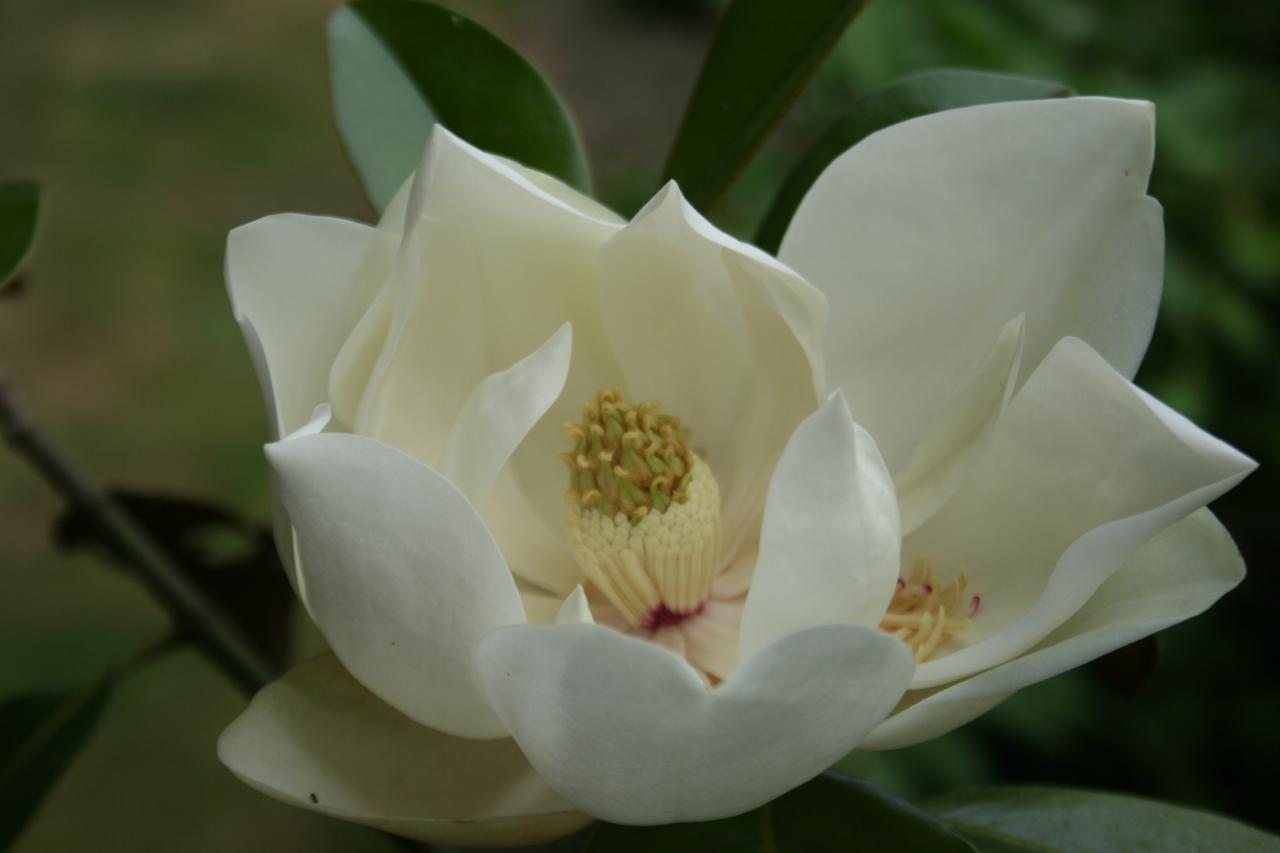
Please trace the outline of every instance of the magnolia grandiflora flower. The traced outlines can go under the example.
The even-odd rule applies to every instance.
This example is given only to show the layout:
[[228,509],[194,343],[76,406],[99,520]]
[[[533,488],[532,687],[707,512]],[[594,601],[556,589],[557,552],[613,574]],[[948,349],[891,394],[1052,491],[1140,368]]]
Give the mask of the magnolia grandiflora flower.
[[415,837],[470,844],[550,839],[596,817],[635,824],[714,818],[755,807],[818,773],[857,745],[892,747],[936,735],[981,713],[1015,690],[1204,609],[1243,575],[1231,541],[1202,506],[1244,476],[1253,464],[1129,384],[1150,334],[1161,283],[1160,209],[1144,194],[1153,151],[1150,106],[1098,98],[974,107],[914,120],[875,134],[834,162],[802,203],[776,260],[715,230],[669,185],[628,224],[563,185],[435,131],[416,175],[375,228],[318,217],[273,216],[232,232],[228,252],[229,288],[274,417],[268,455],[277,487],[277,539],[297,594],[334,650],[264,690],[219,741],[221,759],[251,785],[288,802]]

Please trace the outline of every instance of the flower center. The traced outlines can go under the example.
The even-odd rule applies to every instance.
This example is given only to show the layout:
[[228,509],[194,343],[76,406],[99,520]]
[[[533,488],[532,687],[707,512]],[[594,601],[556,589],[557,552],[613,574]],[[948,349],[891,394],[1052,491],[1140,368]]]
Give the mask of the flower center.
[[570,470],[570,485],[566,496],[565,525],[569,546],[589,582],[615,607],[632,627],[651,630],[674,624],[701,611],[709,597],[717,572],[720,548],[720,500],[718,486],[708,466],[690,451],[678,417],[660,412],[656,400],[630,405],[618,387],[599,391],[594,400],[584,404],[581,424],[565,424],[574,449],[562,455]]
[[965,598],[967,580],[963,568],[954,581],[944,587],[935,577],[931,561],[917,557],[909,579],[900,579],[885,617],[881,621],[880,628],[904,641],[911,649],[917,663],[925,661],[946,641],[969,626],[980,605],[980,598],[977,594]]

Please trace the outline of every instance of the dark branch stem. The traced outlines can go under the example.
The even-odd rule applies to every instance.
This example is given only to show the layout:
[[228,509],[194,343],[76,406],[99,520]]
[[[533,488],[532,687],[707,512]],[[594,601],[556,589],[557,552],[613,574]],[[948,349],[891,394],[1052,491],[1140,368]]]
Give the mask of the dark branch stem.
[[145,531],[38,430],[15,398],[7,380],[0,375],[0,431],[15,453],[29,463],[72,508],[91,521],[103,541],[127,555],[142,581],[171,614],[180,635],[198,643],[235,683],[251,694],[277,677],[273,667],[260,655],[237,628],[152,541]]

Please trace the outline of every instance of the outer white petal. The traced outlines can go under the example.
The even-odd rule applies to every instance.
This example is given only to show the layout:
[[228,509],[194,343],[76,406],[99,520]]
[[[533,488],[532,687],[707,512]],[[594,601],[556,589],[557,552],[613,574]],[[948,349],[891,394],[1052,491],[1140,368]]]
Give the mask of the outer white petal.
[[539,348],[507,369],[487,376],[471,393],[453,425],[441,456],[440,472],[453,481],[472,503],[478,505],[517,446],[556,400],[563,388],[569,369],[572,350],[572,330],[567,322]]
[[741,622],[740,655],[745,659],[793,631],[830,622],[877,627],[892,597],[899,571],[900,522],[893,483],[871,436],[854,423],[842,394],[835,392],[821,408],[798,426],[779,460],[768,491],[756,565]]
[[258,693],[247,709],[224,731],[218,742],[218,757],[237,776],[256,789],[283,802],[340,819],[356,822],[418,840],[469,846],[532,844],[563,836],[590,821],[543,784],[512,740],[481,741],[452,737],[414,723],[368,692],[330,655],[304,663]]
[[395,239],[377,229],[341,219],[287,214],[267,217],[233,230],[228,237],[226,264],[227,283],[236,317],[245,329],[271,414],[271,434],[274,439],[305,424],[315,406],[327,400],[329,370],[340,348],[389,271],[395,251]]
[[622,226],[616,217],[565,187],[479,151],[436,126],[418,172],[405,217],[405,238],[399,254],[396,293],[381,298],[378,310],[347,343],[352,375],[369,377],[353,384],[366,389],[350,424],[356,431],[382,440],[435,466],[458,414],[477,385],[491,374],[505,369],[536,349],[567,321],[573,325],[573,356],[562,396],[529,433],[510,459],[511,476],[500,476],[480,509],[519,575],[564,596],[577,581],[575,565],[560,533],[562,500],[567,481],[558,453],[566,447],[561,423],[576,418],[580,405],[602,387],[616,382],[620,373],[601,325],[596,284],[596,254],[599,246]]
[[587,813],[619,823],[648,824],[718,818],[752,809],[816,775],[855,745],[895,705],[910,677],[913,662],[905,646],[877,630],[847,625],[828,625],[789,635],[745,663],[720,687],[712,691],[683,659],[660,647],[600,626],[578,625],[526,626],[496,630],[481,644],[481,670],[495,706],[535,768],[550,786]]
[[671,182],[599,252],[603,318],[622,365],[626,393],[633,399],[656,399],[690,429],[693,446],[716,474],[723,500],[723,524],[730,553],[740,544],[758,519],[772,466],[795,426],[817,406],[825,302],[819,293],[776,260],[719,232],[684,200],[675,184]]
[[1004,662],[1032,647],[1078,610],[1107,578],[1153,535],[1224,493],[1256,467],[1254,462],[1130,384],[1079,339],[1065,339],[1050,353],[1011,402],[982,461],[964,487],[930,521],[903,541],[904,562],[921,556],[933,559],[944,572],[967,567],[971,590],[982,597],[968,646],[918,666],[913,687],[942,684]]
[[966,386],[959,390],[941,412],[938,421],[929,428],[895,479],[904,534],[913,531],[930,518],[959,488],[964,478],[981,457],[1013,392],[1021,360],[1026,316],[1020,315],[1007,323],[983,362]]
[[820,288],[830,300],[832,321],[826,347],[829,382],[845,390],[856,417],[874,435],[895,473],[949,397],[972,373],[1007,319],[1024,312],[1027,318],[1025,364],[1033,369],[1062,336],[1082,336],[1127,378],[1133,376],[1149,341],[1160,296],[1163,262],[1163,230],[1160,206],[1145,194],[1153,158],[1153,108],[1150,104],[1092,97],[985,105],[943,112],[895,125],[871,136],[835,160],[819,178],[798,209],[781,246],[780,257]]
[[452,734],[468,737],[497,737],[507,733],[480,690],[474,655],[480,639],[494,627],[525,622],[525,614],[512,577],[493,538],[464,496],[444,477],[401,452],[363,436],[329,433],[287,440],[267,446],[268,457],[280,481],[284,504],[296,528],[312,616],[343,664],[369,689],[415,721]]
[[1202,509],[1164,531],[1139,550],[1115,575],[1105,582],[1083,608],[1026,655],[975,676],[937,690],[923,692],[923,698],[907,693],[908,706],[879,725],[863,745],[868,748],[897,748],[938,736],[980,715],[1017,690],[1060,673],[1202,612],[1244,578],[1244,564],[1229,535],[1208,509]]
[[577,586],[563,602],[558,609],[555,620],[556,624],[595,624],[586,595],[582,586]]

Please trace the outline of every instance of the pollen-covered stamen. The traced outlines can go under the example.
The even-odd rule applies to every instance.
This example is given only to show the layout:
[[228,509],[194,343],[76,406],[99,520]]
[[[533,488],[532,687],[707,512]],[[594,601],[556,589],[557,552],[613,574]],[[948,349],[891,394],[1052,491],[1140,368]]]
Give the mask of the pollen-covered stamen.
[[720,507],[718,486],[708,467],[689,450],[678,418],[660,412],[656,401],[630,405],[617,388],[604,390],[584,406],[582,423],[565,425],[575,447],[563,456],[570,469],[570,487],[566,496],[565,523],[569,546],[587,578],[634,627],[653,630],[697,613],[709,597],[718,566],[720,543]]
[[887,612],[880,624],[881,629],[903,640],[911,649],[917,663],[925,661],[948,639],[968,628],[980,605],[980,598],[976,595],[966,597],[967,579],[963,569],[951,583],[944,586],[935,579],[932,561],[917,557],[909,579],[900,579]]

